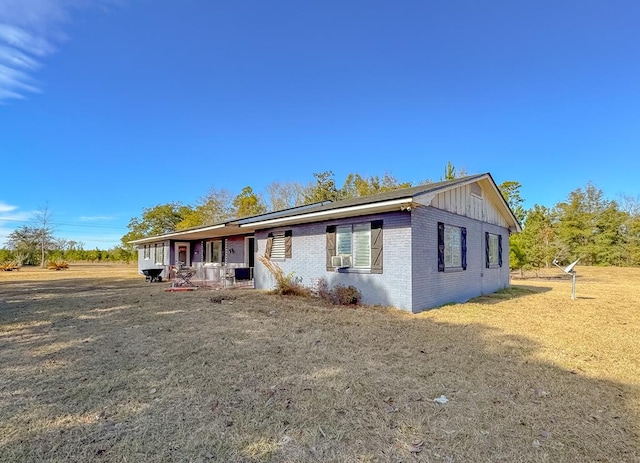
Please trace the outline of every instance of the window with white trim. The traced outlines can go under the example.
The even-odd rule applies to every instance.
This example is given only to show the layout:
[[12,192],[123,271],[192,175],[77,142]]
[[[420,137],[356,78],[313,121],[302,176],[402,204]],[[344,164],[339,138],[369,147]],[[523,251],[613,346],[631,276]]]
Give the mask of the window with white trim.
[[285,232],[283,231],[281,232],[274,232],[272,238],[273,238],[271,250],[271,258],[276,259],[285,259]]
[[462,252],[461,231],[460,227],[445,225],[445,249],[444,253],[445,261],[445,268],[462,267]]
[[155,244],[154,255],[156,265],[157,264],[164,264],[164,245],[162,244]]
[[144,245],[143,248],[143,258],[146,259],[150,259],[150,245]]
[[363,224],[344,225],[336,227],[336,255],[351,255],[352,268],[371,268],[371,223],[361,223]]
[[467,265],[466,258],[466,253],[467,249],[466,242],[466,228],[457,226],[449,225],[439,222],[438,225],[438,271],[444,272],[448,269],[457,269],[466,270]]
[[206,242],[205,247],[205,263],[213,263],[222,264],[223,260],[223,253],[222,240],[215,240]]
[[292,230],[285,230],[287,231],[270,232],[267,236],[265,251],[265,257],[269,259],[285,259],[292,258]]
[[486,268],[501,267],[502,265],[502,238],[500,235],[489,233],[487,232],[485,236],[486,254],[485,256],[486,260]]

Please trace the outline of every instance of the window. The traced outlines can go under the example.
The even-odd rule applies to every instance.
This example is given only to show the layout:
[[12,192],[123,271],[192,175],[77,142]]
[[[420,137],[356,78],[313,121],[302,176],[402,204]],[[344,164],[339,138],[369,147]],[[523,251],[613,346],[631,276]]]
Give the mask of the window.
[[277,259],[285,259],[285,239],[284,232],[273,233],[272,242],[271,257]]
[[164,245],[162,244],[155,244],[154,256],[156,265],[157,264],[164,264]]
[[144,245],[143,250],[143,258],[146,259],[150,259],[150,245]]
[[271,259],[283,259],[292,257],[292,230],[276,232],[268,234],[265,252],[265,257]]
[[438,271],[444,272],[447,269],[457,269],[466,270],[467,266],[466,257],[466,228],[444,224],[440,222],[438,225]]
[[337,255],[351,255],[352,267],[357,268],[370,268],[371,262],[371,223],[360,224],[341,226],[336,227],[336,245]]
[[462,267],[462,252],[460,227],[449,226],[445,225],[444,231],[445,233],[444,252],[445,264],[445,268],[450,267]]
[[222,240],[215,240],[206,242],[205,249],[205,263],[213,263],[222,264],[223,260],[223,244]]
[[485,235],[485,248],[486,268],[502,267],[502,236],[500,235],[490,233],[486,232]]
[[361,270],[368,270],[372,273],[382,273],[383,257],[383,235],[382,230],[383,222],[380,220],[365,223],[333,226],[327,226],[326,239],[327,270],[334,272],[335,268],[331,258],[335,256],[346,255],[351,256],[350,262],[350,268]]

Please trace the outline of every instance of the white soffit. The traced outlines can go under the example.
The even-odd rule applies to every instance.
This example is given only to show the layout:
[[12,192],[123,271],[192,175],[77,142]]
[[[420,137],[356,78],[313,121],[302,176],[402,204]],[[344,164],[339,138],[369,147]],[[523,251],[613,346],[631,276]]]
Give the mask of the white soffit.
[[169,239],[183,238],[186,239],[197,239],[201,237],[208,237],[212,236],[211,232],[217,230],[223,229],[227,226],[224,223],[219,225],[203,228],[193,230],[179,231],[176,232],[158,236],[145,238],[131,241],[130,244],[142,244],[152,242],[163,241]]

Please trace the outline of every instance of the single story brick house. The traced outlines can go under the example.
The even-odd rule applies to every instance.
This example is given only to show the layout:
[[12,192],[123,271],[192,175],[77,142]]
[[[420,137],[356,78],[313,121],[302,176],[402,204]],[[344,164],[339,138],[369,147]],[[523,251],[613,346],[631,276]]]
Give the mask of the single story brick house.
[[415,313],[448,303],[461,302],[508,287],[510,283],[509,260],[509,234],[521,231],[521,227],[489,173],[485,173],[347,200],[313,204],[134,241],[139,251],[139,269],[164,268],[164,278],[170,276],[169,267],[179,261],[197,268],[204,281],[220,279],[216,269],[241,269],[240,274],[252,278],[256,289],[271,289],[274,284],[273,278],[256,257],[262,255],[279,264],[286,274],[293,272],[305,285],[312,286],[322,277],[330,287],[338,284],[355,286],[363,293],[363,303],[392,306]]

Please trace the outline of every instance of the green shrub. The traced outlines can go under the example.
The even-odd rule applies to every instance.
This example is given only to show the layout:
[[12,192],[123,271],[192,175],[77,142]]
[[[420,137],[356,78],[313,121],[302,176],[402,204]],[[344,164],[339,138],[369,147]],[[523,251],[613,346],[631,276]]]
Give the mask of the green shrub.
[[14,261],[16,258],[15,253],[12,251],[4,248],[0,248],[0,262],[5,263]]

